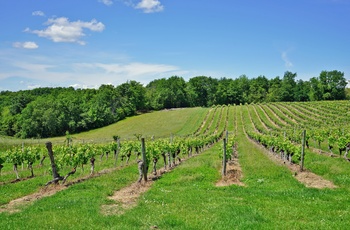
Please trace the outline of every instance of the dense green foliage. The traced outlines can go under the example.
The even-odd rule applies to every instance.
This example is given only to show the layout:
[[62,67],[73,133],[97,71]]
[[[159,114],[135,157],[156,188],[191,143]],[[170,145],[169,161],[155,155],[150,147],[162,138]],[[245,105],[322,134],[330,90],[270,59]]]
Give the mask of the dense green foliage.
[[219,79],[203,76],[192,77],[187,83],[182,77],[174,76],[167,79],[157,79],[145,86],[135,81],[129,81],[118,86],[104,85],[97,89],[51,88],[41,88],[16,92],[0,92],[0,135],[13,136],[23,138],[41,138],[64,135],[68,131],[72,134],[105,126],[135,114],[140,111],[158,110],[172,108],[220,105],[227,104],[239,104],[265,102],[334,100],[341,100],[346,98],[346,92],[345,88],[347,83],[343,72],[336,71],[322,71],[319,77],[312,78],[308,81],[296,80],[297,73],[286,72],[282,78],[276,77],[270,80],[263,76],[251,79],[243,75],[236,79],[223,78]]
[[64,135],[68,131],[71,133],[75,133],[105,126],[132,115],[136,114],[136,111],[145,109],[145,89],[141,84],[134,81],[131,81],[115,87],[111,85],[103,85],[98,89],[50,88],[40,88],[26,91],[12,92],[2,92],[0,103],[1,118],[0,133],[4,135],[25,138],[39,138]]

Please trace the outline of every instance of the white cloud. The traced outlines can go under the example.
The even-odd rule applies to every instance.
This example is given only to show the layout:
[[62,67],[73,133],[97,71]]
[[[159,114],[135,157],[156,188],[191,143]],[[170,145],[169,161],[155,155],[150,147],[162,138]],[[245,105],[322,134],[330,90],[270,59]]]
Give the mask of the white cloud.
[[287,52],[282,52],[281,56],[282,60],[285,62],[285,66],[286,68],[290,68],[294,65],[293,64],[289,59],[287,55]]
[[113,3],[113,1],[111,0],[98,0],[98,2],[100,2],[108,6],[112,5]]
[[17,48],[32,49],[37,49],[39,46],[34,42],[15,42],[14,44],[13,42],[13,47]]
[[37,84],[39,85],[27,85],[27,89],[31,90],[37,88],[41,87],[41,85]]
[[[60,86],[64,87],[71,86],[79,88],[97,88],[102,84],[108,84],[119,85],[129,80],[134,80],[143,84],[147,84],[152,80],[176,75],[181,77],[185,72],[176,66],[159,63],[125,62],[81,62],[72,60],[68,60],[64,57],[56,56],[40,56],[34,55],[30,52],[19,56],[0,53],[0,67],[3,71],[0,74],[0,86],[10,89],[25,89],[31,86],[39,85],[43,87],[53,87]],[[21,78],[20,80],[25,79],[25,84],[13,84],[5,80],[11,77]]]
[[69,87],[72,87],[76,89],[81,89],[96,88],[97,90],[98,86],[91,86],[79,84],[76,83],[76,84],[69,85]]
[[134,7],[137,9],[141,9],[146,13],[150,13],[163,11],[164,7],[161,3],[160,1],[156,0],[142,0]]
[[18,62],[13,64],[15,65],[15,66],[22,70],[26,71],[30,73],[47,73],[49,69],[54,67],[54,65],[42,64],[36,64],[25,62]]
[[58,18],[52,18],[48,20],[45,24],[49,26],[43,30],[31,30],[28,28],[24,31],[36,34],[41,37],[45,37],[55,42],[66,42],[77,43],[81,45],[85,45],[85,42],[80,39],[85,36],[83,30],[86,29],[90,30],[94,32],[99,32],[103,31],[105,27],[104,24],[94,19],[89,22],[79,21],[81,20],[70,22],[68,18],[62,17]]
[[106,74],[114,74],[127,77],[134,77],[146,75],[157,75],[178,70],[178,67],[170,65],[158,64],[150,64],[142,63],[134,62],[136,63],[120,64],[115,64],[93,63],[82,63],[76,64],[76,67],[86,69],[86,68],[93,69],[102,69],[105,73]]
[[[177,75],[182,77],[193,76],[192,72],[185,71],[178,66],[169,64],[162,62],[153,62],[131,61],[130,57],[122,55],[118,57],[118,53],[113,52],[109,53],[89,53],[85,48],[83,53],[72,51],[60,52],[60,47],[52,47],[47,54],[41,54],[46,50],[41,49],[41,52],[24,52],[17,49],[7,49],[0,53],[0,88],[11,90],[27,89],[27,87],[39,85],[42,87],[55,87],[59,86],[63,87],[72,86],[80,88],[97,88],[102,84],[108,84],[119,85],[129,80],[134,80],[146,85],[153,80]],[[19,84],[21,80],[25,83]]]
[[31,15],[36,16],[45,16],[44,12],[40,11],[35,11],[31,13],[33,14]]

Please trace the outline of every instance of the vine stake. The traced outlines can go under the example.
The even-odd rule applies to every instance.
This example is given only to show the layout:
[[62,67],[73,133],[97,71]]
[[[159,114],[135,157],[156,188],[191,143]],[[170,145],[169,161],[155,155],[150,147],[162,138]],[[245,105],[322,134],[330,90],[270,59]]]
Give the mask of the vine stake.
[[223,167],[222,172],[222,176],[226,176],[226,138],[224,138],[223,141],[223,163],[222,161]]
[[307,130],[303,130],[302,145],[301,156],[301,160],[300,164],[301,163],[300,167],[300,171],[303,171],[304,163],[305,147],[306,131]]

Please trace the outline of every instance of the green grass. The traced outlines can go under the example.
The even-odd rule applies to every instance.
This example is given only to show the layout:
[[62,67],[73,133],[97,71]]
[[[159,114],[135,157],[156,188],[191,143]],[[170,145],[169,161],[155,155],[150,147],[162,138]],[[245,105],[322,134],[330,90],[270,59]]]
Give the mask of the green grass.
[[[333,182],[340,187],[336,189],[315,189],[306,187],[295,179],[291,172],[283,166],[275,164],[262,152],[261,148],[250,142],[244,134],[242,120],[237,116],[238,128],[237,138],[240,164],[242,168],[245,187],[234,185],[226,187],[216,187],[215,182],[220,179],[220,168],[221,160],[218,156],[220,149],[221,141],[210,149],[192,158],[188,159],[171,172],[165,174],[158,180],[154,182],[150,190],[140,196],[135,207],[120,215],[102,215],[101,206],[115,203],[107,198],[114,192],[136,181],[137,177],[137,166],[133,163],[127,167],[123,167],[110,173],[71,186],[67,189],[57,193],[53,196],[40,199],[22,208],[20,212],[11,214],[6,212],[0,213],[1,229],[149,229],[153,226],[163,229],[341,229],[347,229],[350,223],[350,209],[349,196],[350,180],[349,163],[341,159],[334,159],[324,156],[307,152],[305,167]],[[9,193],[24,189],[31,186],[36,187],[46,180],[43,175],[43,179],[35,178],[25,184],[8,184],[13,187],[4,193],[4,185],[0,185],[0,197],[6,197]],[[174,133],[188,129],[188,133],[196,129],[195,120],[191,114],[195,114],[203,120],[206,113],[200,108],[195,111],[188,112],[188,117],[184,124],[193,125],[191,129],[182,127],[174,128]],[[99,167],[104,168],[113,167],[113,160],[102,162]],[[131,138],[134,131],[133,125],[127,125],[127,119],[124,124],[119,127],[130,127],[130,134]],[[149,116],[143,115],[128,120],[137,123],[134,119],[140,119],[144,116],[149,120]],[[167,123],[159,116],[157,120],[157,124]],[[235,107],[240,115],[240,110],[246,107]],[[9,166],[4,173],[10,172]]]
[[186,126],[190,126],[189,132],[193,130],[195,125],[200,126],[191,122],[196,118],[201,121],[204,113],[207,109],[197,107],[197,108],[166,110],[158,111],[128,118],[117,123],[106,127],[75,135],[72,137],[81,140],[89,141],[91,140],[95,141],[100,139],[102,142],[106,139],[110,141],[112,140],[113,135],[119,135],[123,139],[135,139],[134,134],[142,134],[146,138],[150,138],[154,135],[156,138],[165,137],[169,137],[173,134],[177,134],[179,131],[183,135],[189,134],[182,131]]
[[[165,110],[148,113],[127,118],[116,123],[105,127],[77,134],[72,135],[73,139],[73,142],[81,142],[88,143],[86,142],[103,143],[112,141],[114,135],[118,135],[123,139],[136,139],[135,134],[141,134],[146,138],[150,138],[154,135],[156,138],[165,137],[170,137],[172,134],[184,136],[190,134],[199,127],[209,108],[196,107],[196,108]],[[55,144],[58,143],[64,143],[66,137],[55,137],[43,139],[19,139],[0,136],[0,150],[8,148],[10,146],[25,144],[43,144],[48,141],[50,141]]]

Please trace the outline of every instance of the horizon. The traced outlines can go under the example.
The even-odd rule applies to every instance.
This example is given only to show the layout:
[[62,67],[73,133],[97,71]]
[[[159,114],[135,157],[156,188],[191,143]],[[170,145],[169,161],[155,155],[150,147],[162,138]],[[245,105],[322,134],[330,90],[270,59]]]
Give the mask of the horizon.
[[[98,90],[102,85],[111,85],[114,87],[116,87],[120,85],[131,81],[136,81],[134,80],[128,80],[126,81],[121,83],[117,85],[111,84],[112,83],[103,84],[93,87],[82,87],[70,85],[68,86],[40,86],[32,88],[25,89],[11,90],[1,90],[1,87],[0,89],[0,93],[7,92],[17,92],[21,91],[32,90],[42,88],[73,88],[74,90],[78,90],[78,89],[82,90],[87,89],[94,89]],[[346,80],[347,82],[347,84],[345,88],[350,88],[350,80]],[[236,78],[225,78],[234,80],[244,75],[245,76],[244,74]],[[219,80],[223,78],[221,78],[219,79],[214,77],[208,76],[203,76],[206,77],[211,77],[211,78]],[[250,80],[251,80],[258,77],[250,78],[247,75],[246,77]],[[187,84],[191,78],[187,79],[189,80],[184,79]],[[146,84],[142,84],[143,83],[137,82],[139,83],[143,85],[143,87],[146,87]],[[282,81],[283,77],[278,76],[275,77],[279,77]],[[160,79],[160,78],[158,79],[154,79],[149,82]],[[311,79],[305,79],[307,80],[302,80],[304,81],[308,81]],[[166,77],[163,79],[167,79],[171,77]],[[266,77],[262,75],[261,75],[259,76]],[[266,78],[269,80],[272,80],[268,78]],[[177,76],[177,77],[181,77],[182,78],[181,76]],[[197,77],[201,77],[199,76],[194,76]],[[296,83],[298,79],[299,80],[298,78],[296,81]]]

